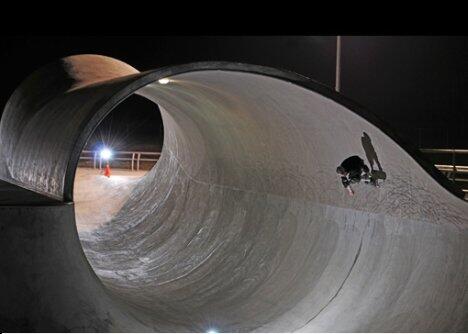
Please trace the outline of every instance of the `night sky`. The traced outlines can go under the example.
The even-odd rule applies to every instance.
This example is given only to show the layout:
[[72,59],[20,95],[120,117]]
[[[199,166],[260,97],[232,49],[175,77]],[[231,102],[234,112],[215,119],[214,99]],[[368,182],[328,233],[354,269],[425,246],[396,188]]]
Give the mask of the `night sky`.
[[164,135],[162,119],[157,105],[151,101],[136,94],[131,96],[118,105],[105,119],[94,132],[90,139],[89,137],[85,150],[100,150],[104,147],[117,151],[134,151],[161,152],[162,148]]
[[[342,74],[341,93],[373,112],[390,125],[401,136],[416,145],[427,147],[468,147],[467,128],[468,98],[466,93],[468,86],[468,37],[359,37],[343,36],[342,41]],[[77,37],[37,37],[2,37],[0,44],[0,55],[3,69],[0,102],[3,107],[9,96],[27,75],[44,64],[65,56],[83,53],[92,53],[106,55],[122,60],[142,71],[168,65],[199,61],[220,60],[242,62],[282,68],[300,73],[333,88],[335,75],[335,51],[336,41],[334,36],[318,37],[151,37],[147,36]],[[149,105],[140,111],[136,127],[142,138],[149,138],[144,124],[154,124],[159,121],[150,114],[153,109]],[[131,113],[117,110],[113,124],[124,123]]]

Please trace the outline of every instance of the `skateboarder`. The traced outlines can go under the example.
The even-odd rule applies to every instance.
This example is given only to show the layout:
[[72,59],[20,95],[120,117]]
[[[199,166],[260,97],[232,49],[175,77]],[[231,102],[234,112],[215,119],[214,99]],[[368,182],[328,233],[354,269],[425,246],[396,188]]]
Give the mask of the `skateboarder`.
[[373,180],[370,172],[368,166],[366,166],[363,160],[358,156],[351,156],[343,161],[340,166],[337,167],[336,171],[341,178],[342,183],[345,188],[351,196],[355,194],[350,185],[354,183],[359,183],[364,178],[365,183],[377,186],[375,180]]

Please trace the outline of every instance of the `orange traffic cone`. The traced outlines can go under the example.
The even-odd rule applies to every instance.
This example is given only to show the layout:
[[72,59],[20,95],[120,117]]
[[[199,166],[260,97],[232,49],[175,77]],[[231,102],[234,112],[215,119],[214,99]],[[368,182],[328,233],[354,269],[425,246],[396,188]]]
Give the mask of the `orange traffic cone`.
[[107,162],[107,164],[104,171],[104,175],[108,177],[109,179],[111,175],[111,170],[109,165]]

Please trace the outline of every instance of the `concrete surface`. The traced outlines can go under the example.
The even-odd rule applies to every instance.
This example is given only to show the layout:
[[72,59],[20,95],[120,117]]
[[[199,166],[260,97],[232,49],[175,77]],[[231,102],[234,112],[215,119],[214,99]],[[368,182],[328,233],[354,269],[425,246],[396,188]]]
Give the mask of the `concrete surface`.
[[[92,130],[118,102],[135,92],[159,104],[166,129],[162,157],[154,169],[141,179],[109,222],[79,234],[89,265],[80,248],[71,203],[37,208],[0,206],[2,250],[1,292],[0,305],[0,329],[130,331],[281,331],[468,331],[468,220],[468,206],[434,168],[392,134],[376,117],[339,95],[300,76],[249,65],[218,63],[202,63],[164,69],[113,79],[60,94],[36,110],[28,110],[29,119],[22,128],[31,130],[15,137],[15,114],[23,119],[23,112],[10,103],[0,125],[0,140],[11,149],[2,149],[3,161],[0,176],[3,180],[65,202],[73,199],[73,183],[78,156]],[[355,155],[375,154],[388,178],[380,189],[358,184],[354,198],[346,194],[334,169],[346,156]],[[374,152],[365,151],[361,141],[364,131],[369,136]],[[163,86],[156,81],[167,76],[173,81]],[[63,126],[67,119],[67,131],[50,132]],[[33,88],[27,83],[18,90]]]
[[52,205],[60,205],[62,202],[43,196],[32,191],[27,190],[18,186],[10,184],[10,183],[0,180],[0,203],[3,205],[7,205],[11,206],[18,205],[32,205],[30,206],[47,204]]
[[103,171],[96,169],[79,167],[77,170],[75,178],[74,197],[76,226],[79,233],[97,228],[109,221],[118,213],[139,181],[148,171],[134,171],[121,169],[111,168],[111,177],[109,178],[103,175]]

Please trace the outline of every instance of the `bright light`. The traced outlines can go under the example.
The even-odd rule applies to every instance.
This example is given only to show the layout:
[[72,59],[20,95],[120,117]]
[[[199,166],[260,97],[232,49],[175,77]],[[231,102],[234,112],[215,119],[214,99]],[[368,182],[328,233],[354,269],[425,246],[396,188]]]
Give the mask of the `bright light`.
[[215,331],[217,330],[211,329],[206,333],[211,334],[216,334],[219,332]]
[[101,150],[100,154],[101,158],[105,160],[109,160],[111,158],[112,154],[111,150],[107,148],[105,148]]
[[170,81],[171,80],[167,78],[163,78],[158,80],[159,83],[164,85],[169,83]]

